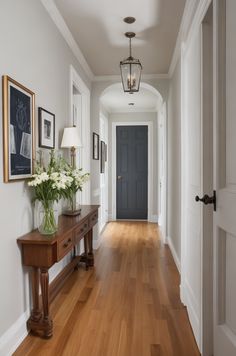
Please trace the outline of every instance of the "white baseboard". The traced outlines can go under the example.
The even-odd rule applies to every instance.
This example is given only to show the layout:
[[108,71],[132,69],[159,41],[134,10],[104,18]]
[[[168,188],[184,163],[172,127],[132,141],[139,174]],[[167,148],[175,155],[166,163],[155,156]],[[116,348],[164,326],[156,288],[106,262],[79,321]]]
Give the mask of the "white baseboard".
[[172,241],[171,237],[167,236],[167,237],[166,241],[169,246],[170,249],[174,260],[177,268],[180,274],[181,274],[181,265],[180,260],[177,254],[173,244]]
[[186,302],[185,291],[183,285],[183,283],[181,283],[180,286],[180,298],[182,303],[186,306]]
[[158,223],[158,215],[151,215],[150,219],[147,221],[154,223]]
[[191,326],[192,327],[195,339],[200,351],[201,351],[200,339],[200,322],[196,312],[196,306],[194,302],[193,297],[191,290],[188,286],[186,282],[184,284],[182,280],[180,292],[181,290],[181,300],[186,307],[187,305],[187,310]]
[[162,240],[165,245],[167,242],[167,238],[165,233],[164,230],[160,224],[159,226],[159,230],[161,237]]
[[0,356],[11,356],[22,342],[28,334],[27,328],[26,327],[26,323],[28,319],[30,314],[30,310],[28,310],[23,314],[22,314],[14,324],[1,336],[0,341]]
[[98,249],[100,246],[101,242],[101,238],[98,239],[94,240],[93,241],[93,248],[94,250],[98,250]]

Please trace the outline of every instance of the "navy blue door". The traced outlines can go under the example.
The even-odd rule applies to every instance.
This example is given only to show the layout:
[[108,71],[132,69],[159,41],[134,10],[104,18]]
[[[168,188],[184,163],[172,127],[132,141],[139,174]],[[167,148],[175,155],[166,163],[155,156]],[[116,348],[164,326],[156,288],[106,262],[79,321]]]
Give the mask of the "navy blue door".
[[117,143],[117,219],[147,219],[147,210],[148,200],[147,196],[148,188],[148,130],[147,126],[119,126],[116,131]]

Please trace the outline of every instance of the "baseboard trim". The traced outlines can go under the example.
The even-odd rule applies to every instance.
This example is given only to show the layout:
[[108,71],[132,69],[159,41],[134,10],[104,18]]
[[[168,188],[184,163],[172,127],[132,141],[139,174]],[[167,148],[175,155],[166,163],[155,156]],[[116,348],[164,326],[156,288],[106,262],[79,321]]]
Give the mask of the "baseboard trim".
[[93,241],[93,246],[94,250],[98,250],[101,244],[101,235],[98,239],[94,240]]
[[199,320],[195,311],[195,308],[193,304],[192,298],[191,291],[188,287],[187,284],[182,282],[181,285],[181,302],[183,298],[184,303],[183,304],[187,307],[187,311],[188,315],[195,339],[200,351],[201,351],[200,336],[200,332],[199,334],[200,329],[199,324]]
[[52,302],[58,293],[65,282],[73,272],[76,266],[79,262],[80,260],[80,256],[77,256],[71,260],[53,280],[50,284],[49,287],[49,299],[50,303]]
[[[0,356],[11,356],[23,341],[28,334],[28,329],[27,331],[26,323],[30,315],[30,310],[27,310],[0,338]],[[72,259],[52,281],[49,286],[49,299],[51,303],[58,293],[65,282],[73,272],[80,259],[79,255],[78,257]]]
[[148,221],[152,223],[158,223],[158,215],[152,215]]
[[175,263],[178,270],[181,275],[181,265],[180,260],[178,256],[174,246],[172,242],[172,240],[170,236],[167,236],[166,241],[169,246],[170,249]]
[[0,339],[0,355],[3,356],[11,356],[22,342],[28,334],[26,323],[28,319],[30,314],[30,313],[29,309],[27,311],[23,313],[17,321],[2,335]]

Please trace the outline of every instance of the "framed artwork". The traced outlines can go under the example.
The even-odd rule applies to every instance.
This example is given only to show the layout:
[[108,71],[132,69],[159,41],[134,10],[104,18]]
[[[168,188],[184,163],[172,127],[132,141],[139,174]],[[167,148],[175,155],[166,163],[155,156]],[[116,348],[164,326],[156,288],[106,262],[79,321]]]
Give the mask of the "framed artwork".
[[55,115],[52,113],[40,107],[38,109],[38,122],[39,128],[38,126],[39,134],[39,147],[51,149],[55,148]]
[[4,168],[4,181],[5,183],[13,181],[29,178],[33,175],[33,164],[35,148],[35,138],[34,134],[35,130],[35,94],[30,90],[8,76],[4,75],[2,78],[3,90],[3,136]]
[[103,173],[105,172],[105,142],[103,141],[101,141],[101,167],[100,172]]
[[95,133],[93,133],[93,159],[95,160],[99,160],[99,135]]

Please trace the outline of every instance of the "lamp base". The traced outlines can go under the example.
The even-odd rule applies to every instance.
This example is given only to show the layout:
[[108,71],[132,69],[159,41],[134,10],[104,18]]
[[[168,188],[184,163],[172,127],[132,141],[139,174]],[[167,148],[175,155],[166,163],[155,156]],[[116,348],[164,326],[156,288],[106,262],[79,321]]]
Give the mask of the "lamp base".
[[62,213],[62,215],[69,216],[75,216],[80,215],[81,211],[81,208],[80,208],[76,210],[67,210]]

